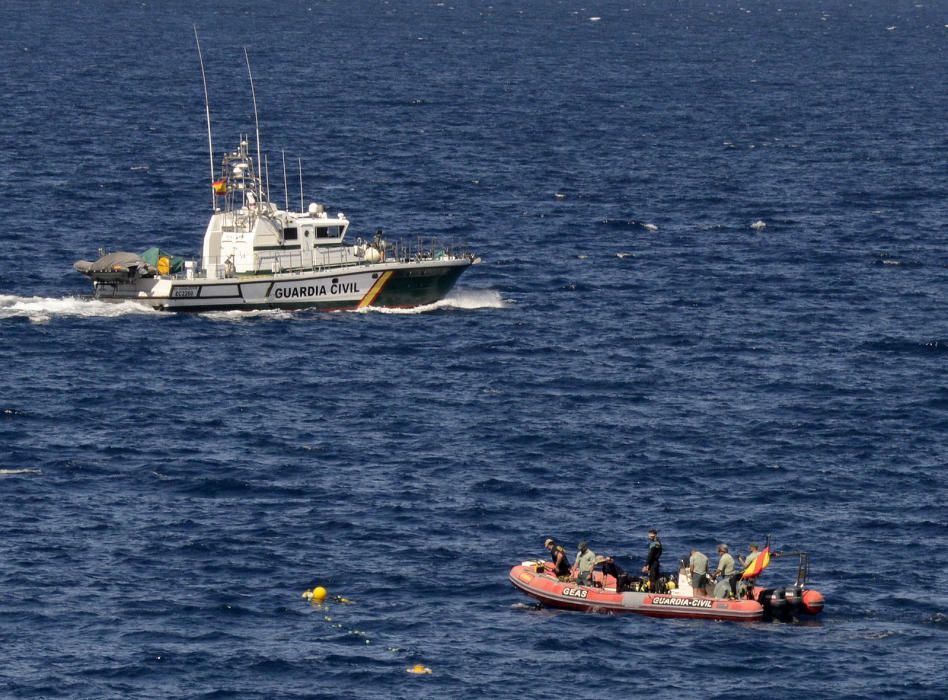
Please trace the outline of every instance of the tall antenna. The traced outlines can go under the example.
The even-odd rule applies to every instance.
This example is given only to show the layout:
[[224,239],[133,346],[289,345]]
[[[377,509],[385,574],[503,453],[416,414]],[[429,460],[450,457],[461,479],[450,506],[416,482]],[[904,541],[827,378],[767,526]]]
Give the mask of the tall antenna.
[[[207,84],[203,59],[197,31],[196,24],[193,25],[197,49],[198,52],[205,98],[206,118],[208,134],[211,183],[214,183],[214,162],[211,125],[209,106],[209,101]],[[212,212],[216,207],[216,193],[212,188]]]
[[285,199],[285,211],[289,211],[288,200],[288,191],[287,174],[286,167],[285,150],[282,150],[283,166],[284,187]]
[[245,46],[244,51],[247,65],[251,88],[253,102],[256,132],[257,168],[261,167],[260,146],[260,134],[259,123],[255,93],[248,52]]

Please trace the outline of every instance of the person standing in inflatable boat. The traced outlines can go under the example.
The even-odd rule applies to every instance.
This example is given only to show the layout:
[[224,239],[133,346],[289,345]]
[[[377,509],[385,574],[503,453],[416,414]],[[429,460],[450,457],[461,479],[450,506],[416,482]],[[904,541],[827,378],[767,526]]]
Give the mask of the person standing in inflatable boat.
[[722,543],[718,545],[717,551],[719,555],[719,561],[714,576],[717,581],[722,578],[728,582],[731,597],[736,597],[736,592],[735,587],[736,583],[735,570],[735,563],[733,558],[729,553],[729,548],[727,544]]
[[649,581],[649,590],[656,593],[658,589],[658,580],[660,573],[660,565],[659,561],[662,553],[662,545],[658,537],[656,529],[653,528],[648,531],[649,547],[646,562],[642,569],[642,573],[648,573]]
[[577,585],[590,585],[592,581],[592,575],[596,560],[596,556],[594,552],[588,548],[586,541],[581,541],[578,546],[578,550],[573,567],[576,569]]

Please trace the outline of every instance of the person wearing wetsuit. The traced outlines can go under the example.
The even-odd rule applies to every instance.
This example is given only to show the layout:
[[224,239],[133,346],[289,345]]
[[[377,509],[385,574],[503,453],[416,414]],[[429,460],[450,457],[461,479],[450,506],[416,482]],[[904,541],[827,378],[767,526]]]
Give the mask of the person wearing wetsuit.
[[606,576],[613,576],[616,581],[616,592],[621,592],[630,589],[630,584],[631,578],[621,567],[617,565],[612,557],[607,557],[602,559],[600,563],[604,581]]
[[648,531],[649,546],[646,563],[642,570],[643,573],[648,573],[649,581],[649,590],[654,593],[658,591],[658,580],[660,572],[660,565],[659,561],[662,553],[662,545],[657,535],[657,531],[653,528]]
[[570,573],[570,565],[565,550],[562,546],[556,544],[552,539],[548,538],[545,542],[546,547],[550,553],[555,575],[559,578],[569,577]]

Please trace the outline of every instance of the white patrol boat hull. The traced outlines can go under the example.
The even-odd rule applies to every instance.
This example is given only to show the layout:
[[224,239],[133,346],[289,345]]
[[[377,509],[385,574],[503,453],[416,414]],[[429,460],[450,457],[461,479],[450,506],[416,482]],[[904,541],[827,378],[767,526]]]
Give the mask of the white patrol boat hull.
[[170,277],[166,276],[140,277],[123,281],[94,281],[94,297],[99,300],[119,302],[132,301],[160,310],[194,312],[237,310],[284,309],[350,310],[368,307],[407,308],[434,303],[444,297],[451,289],[458,278],[472,263],[468,258],[459,259],[383,263],[331,270],[242,275],[220,279]]

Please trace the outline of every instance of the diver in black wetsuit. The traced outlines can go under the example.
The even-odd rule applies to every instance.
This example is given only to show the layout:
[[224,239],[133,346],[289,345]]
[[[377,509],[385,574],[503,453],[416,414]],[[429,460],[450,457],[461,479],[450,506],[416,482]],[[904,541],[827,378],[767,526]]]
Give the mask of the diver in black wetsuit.
[[603,573],[603,582],[605,577],[610,575],[614,577],[616,581],[616,593],[631,589],[631,578],[622,568],[617,565],[612,557],[606,557],[599,562]]
[[549,537],[545,542],[546,547],[550,553],[552,562],[554,566],[554,575],[560,578],[570,577],[570,565],[565,550],[562,546],[558,545]]
[[653,529],[648,530],[649,546],[646,563],[642,570],[643,573],[648,573],[649,581],[649,589],[652,593],[657,592],[658,581],[660,572],[660,565],[659,561],[662,553],[662,545],[657,535],[657,530]]

